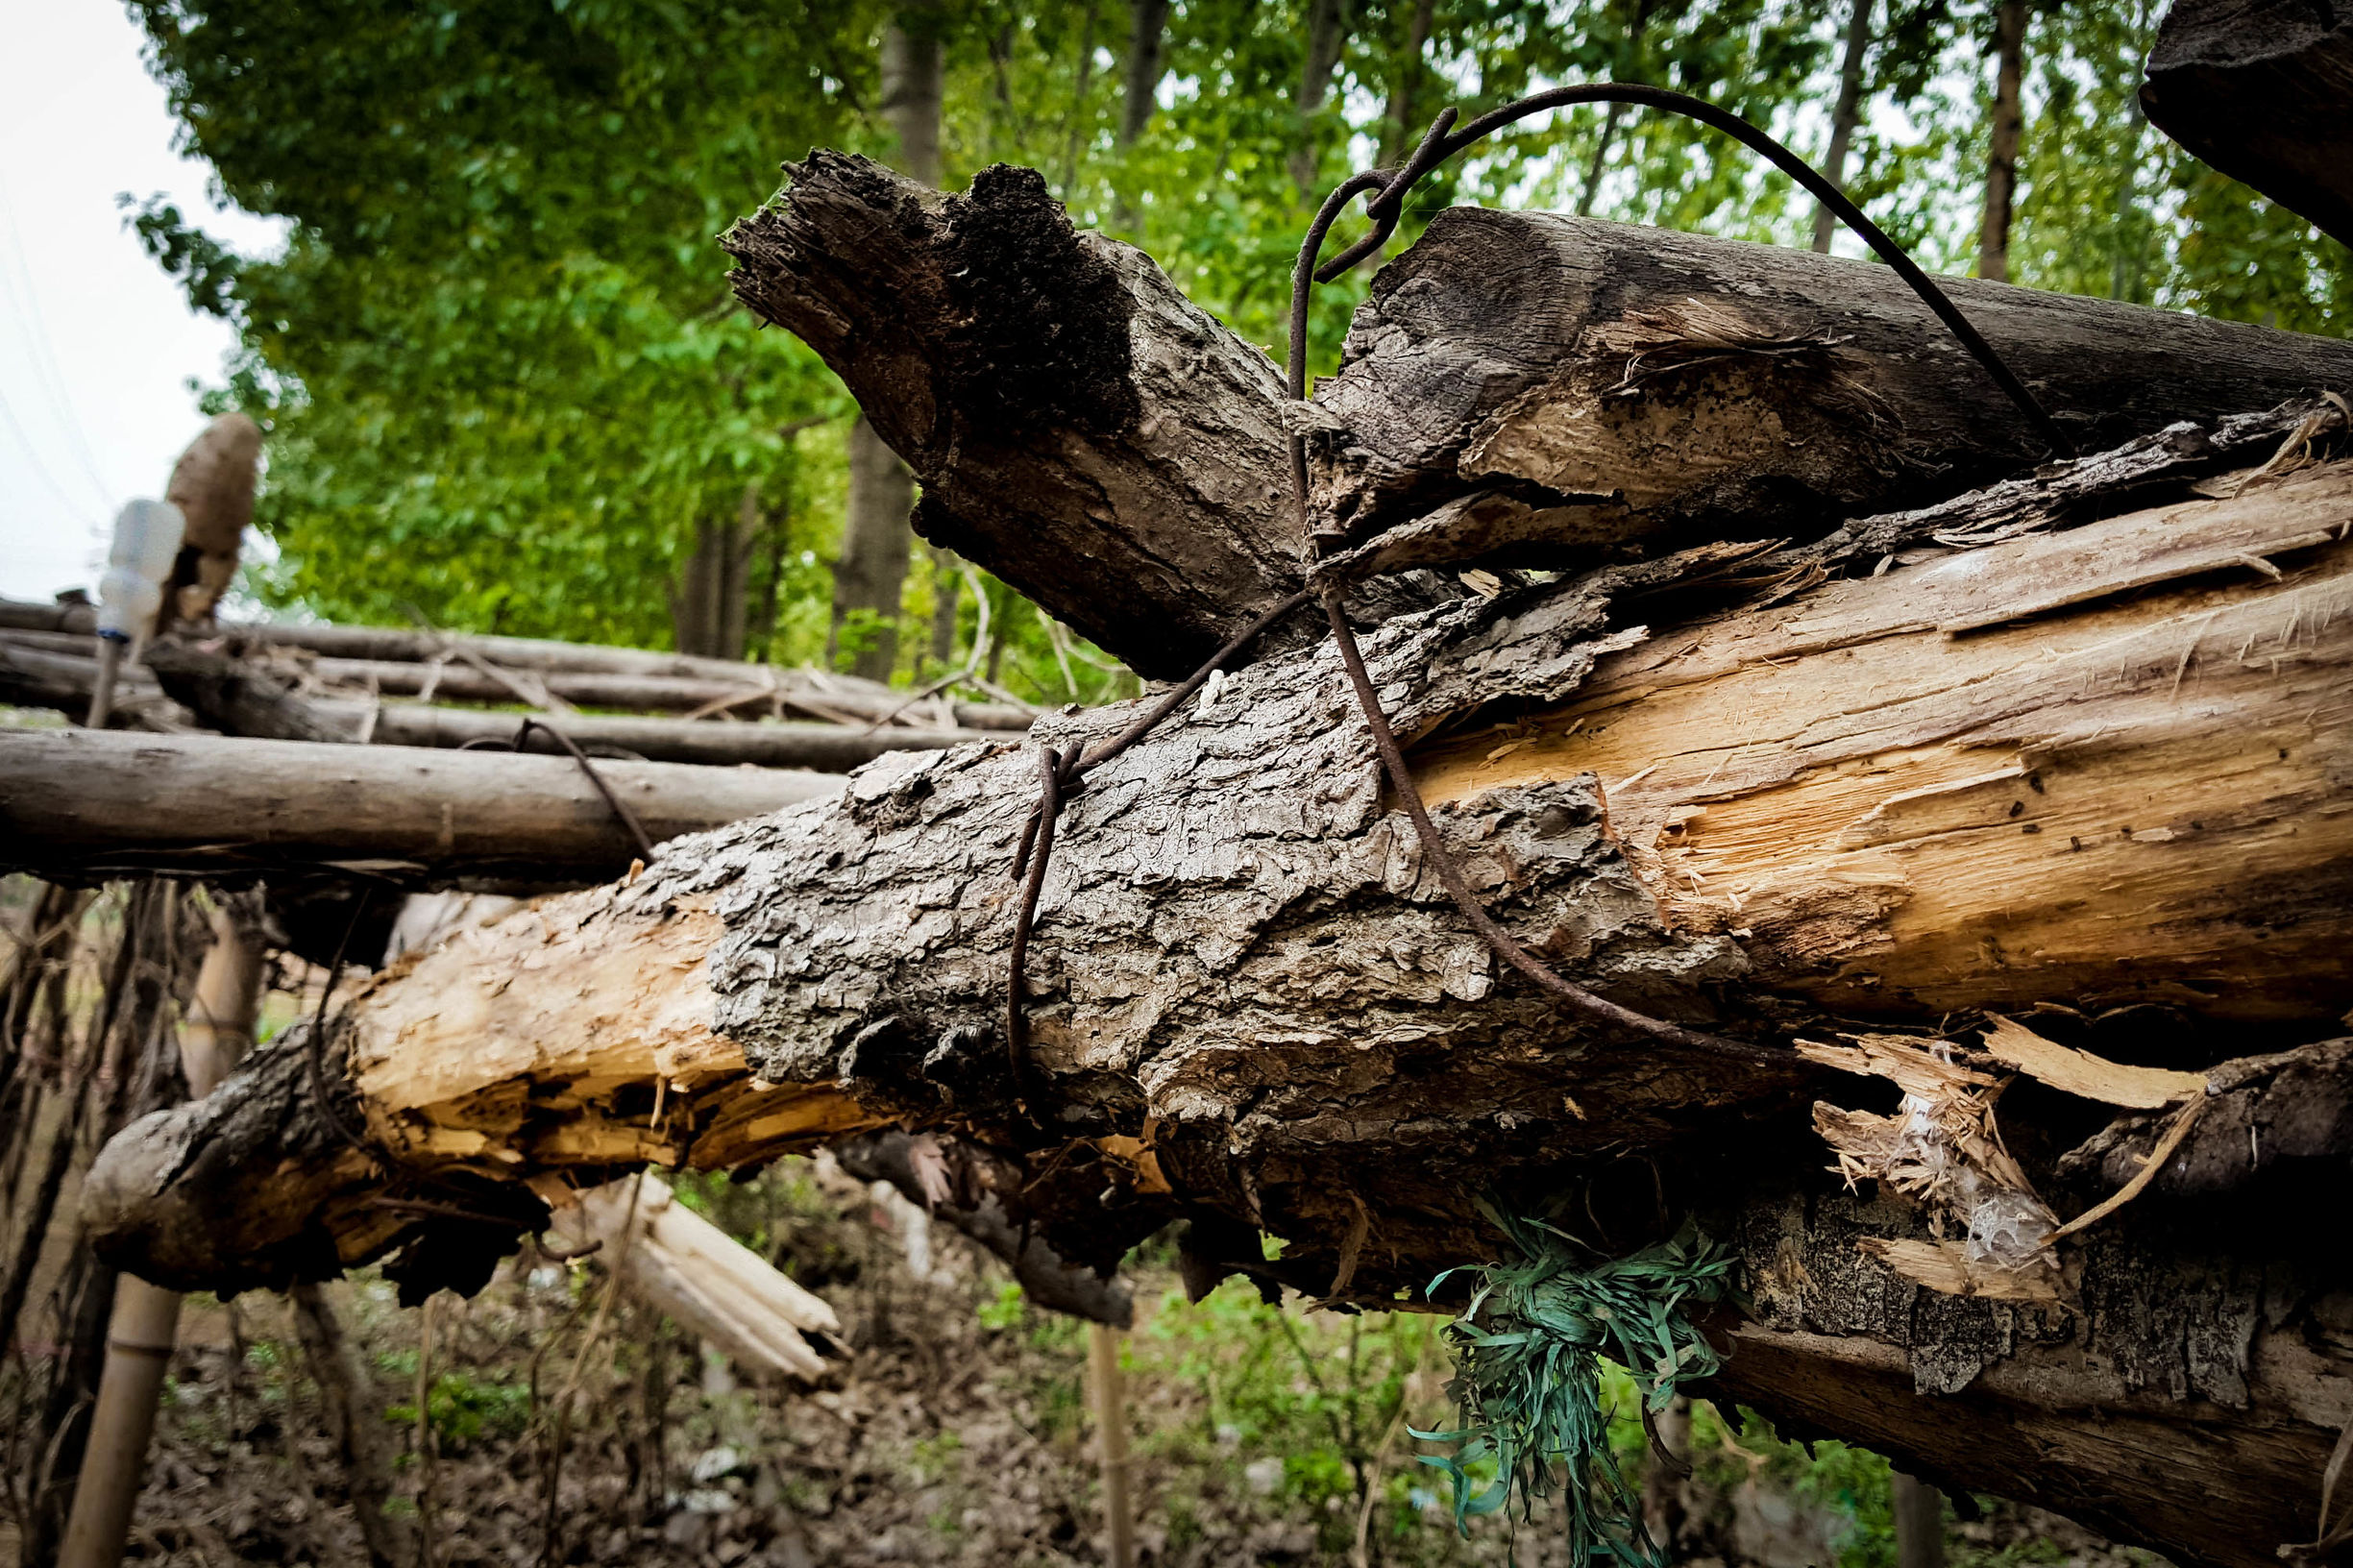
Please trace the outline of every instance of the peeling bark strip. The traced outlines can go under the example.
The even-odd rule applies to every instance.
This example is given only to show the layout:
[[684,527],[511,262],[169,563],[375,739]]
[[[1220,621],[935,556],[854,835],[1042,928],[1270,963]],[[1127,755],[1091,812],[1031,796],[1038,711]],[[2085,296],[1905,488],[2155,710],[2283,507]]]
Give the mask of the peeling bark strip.
[[[1359,538],[1482,487],[1620,519],[1620,534],[1749,535],[1819,529],[1822,518],[1921,504],[1994,479],[2044,455],[2017,410],[1887,268],[1806,253],[1546,213],[1457,208],[1440,213],[1413,248],[1379,274],[1351,331],[1342,372],[1316,395],[1326,424],[1310,437],[1315,497]],[[2290,397],[2353,384],[2353,344],[1962,279],[1941,285],[2087,451],[2188,420],[2267,406]]]

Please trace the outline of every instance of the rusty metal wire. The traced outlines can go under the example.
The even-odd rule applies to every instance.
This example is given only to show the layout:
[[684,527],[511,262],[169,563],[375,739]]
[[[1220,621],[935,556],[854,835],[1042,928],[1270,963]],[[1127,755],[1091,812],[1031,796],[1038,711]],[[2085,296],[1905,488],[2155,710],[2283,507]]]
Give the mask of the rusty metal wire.
[[464,743],[457,749],[493,749],[522,752],[534,728],[545,733],[573,759],[594,788],[633,838],[641,859],[650,864],[654,857],[654,845],[639,818],[603,778],[589,756],[566,733],[540,719],[527,716],[522,719],[515,736],[509,743],[484,737]]
[[[1328,550],[1342,537],[1338,527],[1318,527],[1311,507],[1304,433],[1293,432],[1288,451],[1310,587],[1259,618],[1114,740],[1088,750],[1042,750],[1040,798],[1023,831],[1011,875],[1021,884],[1008,963],[1007,1046],[1017,1097],[1026,1080],[1029,1034],[1025,1007],[1026,960],[1059,812],[1082,785],[1085,772],[1140,741],[1250,641],[1311,597],[1321,602],[1344,672],[1385,771],[1441,885],[1465,920],[1497,957],[1563,1005],[1601,1026],[1679,1047],[1757,1061],[1785,1061],[1785,1052],[1642,1015],[1566,979],[1531,952],[1488,915],[1434,827],[1394,732],[1386,721],[1343,605],[1343,586],[1317,578]],[[1604,83],[1555,88],[1494,110],[1456,130],[1457,110],[1442,110],[1402,168],[1360,171],[1331,191],[1308,230],[1293,270],[1287,370],[1290,396],[1305,403],[1309,304],[1313,283],[1333,281],[1384,246],[1395,232],[1405,196],[1423,176],[1477,140],[1536,113],[1583,103],[1630,104],[1685,116],[1730,135],[1788,174],[1874,249],[1924,303],[2059,455],[2073,455],[2072,444],[2048,412],[1933,281],[1840,189],[1773,136],[1741,117],[1689,95],[1654,86]],[[1329,262],[1317,263],[1329,233],[1352,200],[1370,195],[1364,208],[1375,228]]]

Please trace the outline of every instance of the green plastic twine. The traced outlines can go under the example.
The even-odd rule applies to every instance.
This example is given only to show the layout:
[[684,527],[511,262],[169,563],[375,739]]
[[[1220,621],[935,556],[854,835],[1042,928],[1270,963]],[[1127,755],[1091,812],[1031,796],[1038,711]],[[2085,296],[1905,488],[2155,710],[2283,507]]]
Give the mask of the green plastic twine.
[[[1606,1355],[1630,1372],[1653,1413],[1664,1409],[1683,1384],[1713,1375],[1722,1360],[1685,1315],[1686,1303],[1718,1301],[1729,1294],[1736,1258],[1687,1225],[1674,1238],[1593,1266],[1579,1266],[1591,1249],[1544,1221],[1513,1218],[1483,1202],[1482,1208],[1520,1254],[1519,1260],[1476,1266],[1478,1286],[1466,1311],[1446,1331],[1458,1364],[1449,1389],[1458,1411],[1456,1431],[1411,1433],[1417,1439],[1457,1445],[1454,1454],[1420,1458],[1451,1476],[1457,1528],[1467,1535],[1469,1519],[1500,1511],[1517,1495],[1522,1519],[1556,1488],[1555,1466],[1559,1467],[1573,1561],[1665,1568],[1666,1558],[1641,1524],[1639,1499],[1616,1465],[1601,1403],[1600,1356]],[[1469,1468],[1491,1458],[1497,1478],[1482,1489]],[[1432,1281],[1435,1289],[1458,1268]]]

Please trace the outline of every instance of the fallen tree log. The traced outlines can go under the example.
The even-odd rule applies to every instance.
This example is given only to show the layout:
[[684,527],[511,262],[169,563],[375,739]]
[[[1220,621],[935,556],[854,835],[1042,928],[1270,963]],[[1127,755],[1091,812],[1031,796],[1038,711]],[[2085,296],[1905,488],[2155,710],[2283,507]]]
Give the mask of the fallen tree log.
[[[2046,453],[2017,411],[1886,267],[1556,214],[1454,208],[1379,278],[1350,334],[1343,367],[1306,416],[1317,502],[1360,540],[1456,501],[1495,492],[1539,513],[1537,566],[1573,566],[1636,540],[1665,549],[1699,539],[1819,530],[1824,519],[1930,503],[2028,467]],[[1033,175],[989,170],[967,195],[943,197],[865,159],[821,151],[793,169],[789,192],[727,234],[738,298],[817,348],[925,484],[917,531],[972,557],[1147,675],[1175,677],[1298,585],[1301,544],[1290,497],[1282,380],[1266,356],[1185,302],[1146,256],[1095,234],[1076,234]],[[2353,344],[1987,282],[1950,280],[1954,300],[2086,449],[2353,383]],[[1360,590],[1359,607],[1372,616],[1445,597],[1431,584],[1388,581]]]
[[[1029,756],[1003,743],[894,757],[857,774],[846,796],[698,840],[626,887],[585,893],[466,935],[355,995],[334,1032],[335,1092],[368,1149],[334,1134],[295,1048],[267,1054],[217,1101],[149,1121],[110,1147],[91,1187],[110,1254],[173,1283],[228,1286],[335,1266],[403,1242],[406,1277],[460,1283],[473,1266],[384,1195],[453,1183],[529,1222],[529,1187],[648,1161],[734,1166],[885,1120],[966,1128],[1079,1176],[1028,1221],[1069,1261],[1095,1265],[1175,1212],[1289,1238],[1264,1278],[1376,1305],[1488,1247],[1477,1199],[1596,1189],[1612,1237],[1625,1236],[1627,1181],[1674,1209],[1701,1211],[1796,1305],[1739,1327],[1727,1389],[1796,1420],[1875,1442],[1952,1482],[2020,1489],[2188,1559],[2255,1563],[2304,1525],[2352,1378],[2326,1326],[2346,1283],[2312,1239],[2241,1225],[2209,1244],[2221,1278],[2308,1282],[2275,1297],[2216,1296],[2198,1351],[2151,1301],[2190,1302],[2194,1232],[2136,1234],[2133,1269],[2093,1246],[2086,1278],[2117,1280],[2093,1321],[1930,1295],[1852,1250],[1857,1235],[1919,1223],[1889,1208],[1850,1222],[1802,1175],[1824,1158],[1799,1112],[1817,1071],[1773,1042],[1855,1017],[1915,1022],[2064,1002],[2096,1049],[2207,1067],[2254,1041],[2320,1038],[2353,1000],[2353,832],[2342,740],[2353,714],[2353,470],[2341,465],[1819,586],[1759,612],[1685,611],[1676,631],[1609,630],[1610,574],[1385,626],[1367,650],[1451,843],[1520,938],[1618,1001],[1756,1037],[1728,1054],[1608,1040],[1550,1010],[1459,927],[1382,795],[1328,649],[1261,662],[1096,775],[1066,814],[1032,962],[1033,1059],[1008,1072],[1000,1017],[1009,861],[1033,787]],[[2248,1500],[2225,1522],[2165,1498],[2189,1474]],[[2098,1127],[2039,1115],[2011,1135],[2054,1156]],[[1115,729],[1117,709],[1049,722],[1054,745]],[[1695,594],[1725,553],[1701,551],[1679,567]]]
[[2161,25],[2148,60],[2140,102],[2150,122],[2203,161],[2307,218],[2341,243],[2353,246],[2353,18],[2330,7],[2298,4],[2292,0],[2175,0]]
[[[2176,429],[1973,497],[1931,495],[1908,514],[1812,523],[1797,545],[1706,541],[1372,619],[1364,653],[1450,845],[1498,920],[1583,986],[1718,1038],[1621,1039],[1550,1007],[1461,923],[1386,794],[1334,653],[1300,627],[1088,779],[1061,821],[1026,972],[1029,1051],[1010,1056],[1004,1013],[1014,853],[1038,791],[1038,750],[1010,737],[870,764],[840,796],[687,842],[632,881],[520,911],[364,988],[314,1037],[306,1025],[210,1103],[145,1121],[109,1146],[89,1183],[91,1224],[110,1255],[158,1277],[231,1288],[384,1254],[411,1289],[480,1279],[515,1232],[545,1222],[544,1191],[649,1162],[727,1168],[896,1122],[1019,1164],[1020,1226],[1070,1264],[1107,1270],[1137,1237],[1184,1216],[1189,1283],[1230,1270],[1364,1308],[1413,1302],[1436,1269],[1496,1254],[1482,1200],[1581,1223],[1605,1252],[1634,1248],[1689,1215],[1741,1252],[1774,1316],[1716,1326],[1740,1339],[1727,1386],[1959,1484],[2034,1485],[2183,1560],[2255,1564],[2308,1532],[2348,1390],[2343,1251],[2309,1226],[2256,1223],[2275,1207],[2258,1182],[2196,1198],[2156,1190],[2061,1247],[2068,1271],[2040,1302],[1930,1293],[1889,1265],[1891,1239],[1939,1255],[1917,1210],[1854,1216],[1830,1181],[1808,1100],[1867,1096],[1794,1043],[1870,1028],[1966,1038],[1998,1008],[2123,1063],[2201,1075],[2219,1100],[2254,1055],[2316,1051],[2353,1000],[2353,780],[2341,764],[2353,713],[2353,493],[2334,411]],[[2088,1211],[2092,1171],[2145,1126],[2022,1083],[2002,1099],[2009,1147],[2052,1202]],[[1183,378],[1129,376],[1139,418],[1108,434],[1061,431],[1044,404],[1020,443],[1149,467],[1153,429],[1200,451]],[[1167,656],[1226,621],[1149,583],[1104,623]],[[943,228],[883,193],[841,232],[895,222],[911,247],[1034,218],[976,200]],[[976,560],[1035,548],[1014,509],[974,507]],[[1043,720],[1039,740],[1060,747],[1111,736],[1134,708]],[[984,393],[1008,360],[945,353],[939,385]],[[1507,541],[1549,498],[1502,493],[1478,526]],[[1410,516],[1362,548],[1439,551]],[[1246,598],[1271,604],[1296,576],[1287,548]],[[1043,472],[1045,506],[1084,511],[1085,484]],[[1144,497],[1138,530],[1147,544],[1183,516]],[[1116,534],[1123,502],[1103,486],[1091,527]],[[2231,1510],[2181,1506],[2228,1486]]]
[[[99,669],[94,657],[66,654],[34,648],[0,645],[0,705],[64,713],[79,721],[88,714]],[[110,721],[115,727],[167,732],[195,729],[195,716],[166,697],[152,677],[134,668],[119,672]]]
[[[0,730],[0,869],[73,884],[127,875],[168,874],[232,881],[331,870],[378,886],[539,892],[606,881],[625,870],[638,849],[612,809],[569,758],[403,750],[202,736],[137,736],[77,730]],[[835,775],[614,761],[598,765],[601,775],[658,843],[831,794],[843,781]]]

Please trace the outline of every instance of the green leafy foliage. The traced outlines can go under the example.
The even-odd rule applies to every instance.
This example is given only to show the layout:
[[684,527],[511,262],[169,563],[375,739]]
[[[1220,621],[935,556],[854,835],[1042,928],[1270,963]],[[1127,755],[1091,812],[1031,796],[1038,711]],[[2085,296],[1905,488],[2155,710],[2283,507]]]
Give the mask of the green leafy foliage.
[[[1458,1428],[1413,1435],[1458,1446],[1455,1455],[1422,1458],[1452,1478],[1456,1523],[1500,1511],[1516,1496],[1524,1513],[1555,1492],[1554,1466],[1559,1465],[1572,1558],[1662,1567],[1666,1558],[1642,1530],[1638,1499],[1613,1453],[1602,1396],[1601,1359],[1606,1355],[1626,1369],[1648,1410],[1663,1409],[1683,1383],[1712,1375],[1721,1360],[1685,1315],[1686,1304],[1717,1302],[1728,1294],[1736,1258],[1690,1230],[1619,1259],[1596,1261],[1587,1245],[1545,1221],[1516,1217],[1489,1206],[1485,1210],[1517,1256],[1467,1270],[1477,1283],[1474,1295],[1447,1334],[1456,1355]],[[1488,1459],[1496,1466],[1492,1481],[1475,1476],[1472,1467]]]
[[[304,614],[662,646],[671,636],[670,594],[702,527],[752,512],[752,655],[797,663],[827,654],[831,561],[842,524],[847,396],[813,355],[733,306],[714,235],[772,193],[781,162],[821,142],[882,155],[877,39],[900,9],[887,0],[492,0],[460,9],[367,0],[132,0],[193,153],[210,161],[228,197],[294,225],[282,256],[237,257],[159,201],[135,208],[130,223],[197,306],[233,320],[243,348],[211,404],[245,407],[269,425],[270,477],[257,517],[276,551],[247,576],[261,601]],[[1150,118],[1125,140],[1126,9],[1094,0],[943,0],[906,14],[944,41],[945,184],[1002,159],[1042,168],[1077,221],[1143,246],[1196,299],[1280,356],[1292,254],[1314,201],[1343,172],[1396,155],[1443,103],[1474,112],[1548,85],[1606,77],[1660,83],[1712,99],[1819,153],[1835,89],[1845,9],[1758,0],[1431,0],[1421,47],[1411,47],[1420,0],[1353,0],[1321,107],[1300,110],[1309,0],[1186,0],[1171,12]],[[2192,160],[2140,119],[2134,90],[2162,0],[2038,5],[2027,38],[2027,114],[2011,268],[2020,282],[2318,331],[2346,330],[2353,257],[2302,222]],[[1804,243],[1812,204],[1744,152],[1682,119],[1590,107],[1544,117],[1471,152],[1416,190],[1398,243],[1451,203],[1544,205],[1758,240]],[[1851,185],[1873,214],[1935,267],[1965,271],[1974,256],[1986,141],[1991,0],[1890,0],[1877,11]],[[993,645],[985,674],[1032,699],[1094,701],[1134,691],[1133,678],[986,579]],[[900,605],[899,677],[930,680],[970,657],[980,620],[961,571],[919,554]],[[1311,367],[1330,372],[1371,265],[1314,296]],[[919,630],[951,594],[960,601],[944,665]],[[836,656],[877,628],[850,625]]]
[[[527,1384],[495,1378],[480,1378],[463,1371],[437,1375],[428,1395],[429,1423],[440,1448],[458,1453],[486,1437],[510,1438],[520,1434],[530,1422],[531,1393]],[[389,1406],[384,1419],[397,1425],[413,1427],[419,1416],[414,1403]],[[414,1376],[414,1353],[406,1356],[408,1375]]]

